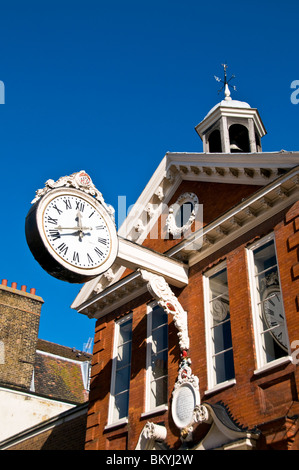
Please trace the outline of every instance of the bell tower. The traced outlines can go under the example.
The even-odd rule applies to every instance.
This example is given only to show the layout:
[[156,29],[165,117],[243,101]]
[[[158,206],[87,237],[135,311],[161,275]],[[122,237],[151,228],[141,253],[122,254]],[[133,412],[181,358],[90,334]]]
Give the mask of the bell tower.
[[233,76],[227,81],[227,65],[223,63],[224,71],[224,81],[215,76],[215,80],[223,82],[223,86],[220,91],[224,90],[225,99],[212,108],[206,116],[195,128],[196,131],[203,141],[203,149],[204,153],[254,153],[262,151],[261,143],[261,139],[266,133],[266,131],[257,109],[251,108],[248,103],[231,99],[230,87],[229,83]]

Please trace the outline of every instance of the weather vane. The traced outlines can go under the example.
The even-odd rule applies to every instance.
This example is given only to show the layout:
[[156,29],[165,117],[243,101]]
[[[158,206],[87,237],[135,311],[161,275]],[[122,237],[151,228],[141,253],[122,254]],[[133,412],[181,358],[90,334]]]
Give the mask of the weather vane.
[[229,86],[231,86],[232,87],[234,91],[236,91],[236,87],[233,85],[229,85],[229,82],[236,76],[234,75],[233,74],[229,80],[227,80],[227,71],[228,65],[224,63],[225,64],[220,64],[223,66],[224,70],[224,80],[222,80],[218,77],[214,75],[215,80],[218,82],[219,82],[223,83],[223,87],[219,90],[218,91],[218,95],[224,88],[225,90],[225,95],[227,99],[230,99],[230,93]]

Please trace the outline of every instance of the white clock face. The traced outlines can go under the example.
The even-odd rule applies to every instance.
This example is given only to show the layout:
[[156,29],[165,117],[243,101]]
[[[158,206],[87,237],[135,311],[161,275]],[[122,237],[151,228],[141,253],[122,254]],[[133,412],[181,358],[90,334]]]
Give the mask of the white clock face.
[[65,262],[74,267],[89,270],[99,267],[106,261],[109,256],[111,248],[111,236],[109,228],[103,216],[96,206],[83,197],[67,193],[62,195],[58,195],[48,202],[43,212],[42,219],[43,230],[47,241],[52,250]]
[[282,302],[282,298],[280,290],[272,290],[272,292],[267,296],[267,300],[264,301],[264,316],[269,328],[271,328],[270,332],[283,349],[287,350],[287,342],[285,322],[283,306]]

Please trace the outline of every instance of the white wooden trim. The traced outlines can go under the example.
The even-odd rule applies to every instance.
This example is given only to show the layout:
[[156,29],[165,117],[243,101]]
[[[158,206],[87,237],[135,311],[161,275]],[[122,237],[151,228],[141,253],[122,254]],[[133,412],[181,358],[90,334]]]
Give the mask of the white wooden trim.
[[152,314],[154,307],[158,307],[158,301],[153,301],[148,304],[146,313],[147,317],[147,324],[146,347],[146,373],[145,396],[145,410],[143,415],[147,415],[152,414],[161,410],[165,410],[165,406],[168,404],[163,404],[158,406],[154,408],[151,408],[150,400],[151,396],[151,390],[150,385],[151,387],[152,371],[151,363],[152,345]]
[[132,242],[128,240],[120,238],[119,241],[119,251],[117,257],[116,262],[133,270],[140,269],[144,269],[153,273],[163,276],[168,283],[180,287],[186,286],[188,283],[188,268],[185,264],[181,262]]
[[132,312],[119,320],[115,322],[114,338],[113,342],[112,365],[111,377],[110,392],[108,410],[108,420],[107,427],[114,426],[128,418],[126,417],[121,419],[117,421],[113,421],[113,416],[115,397],[114,398],[115,386],[116,375],[117,355],[118,341],[119,337],[120,325],[128,320],[132,319]]
[[[257,371],[266,369],[271,367],[271,362],[275,363],[276,360],[269,362],[266,361],[266,354],[263,347],[262,334],[262,324],[259,318],[257,291],[255,283],[254,260],[254,256],[253,251],[257,248],[262,246],[272,240],[274,243],[274,247],[277,263],[277,268],[280,287],[281,288],[279,267],[276,248],[275,235],[273,231],[271,233],[255,242],[246,248],[249,279],[250,293],[252,317],[254,333],[256,354],[256,361]],[[288,331],[286,321],[286,317],[285,319],[286,335],[288,339]],[[284,304],[282,290],[280,289],[283,306],[284,308]],[[289,356],[285,355],[283,359]]]
[[146,345],[146,370],[145,393],[145,413],[151,412],[150,403],[150,386],[151,372],[152,374],[151,367],[151,361],[152,339],[152,311],[154,307],[158,305],[156,301],[154,301],[147,305],[147,310],[146,314],[147,322]]
[[213,351],[211,333],[211,323],[210,304],[209,293],[210,283],[209,278],[213,275],[224,269],[228,268],[225,260],[218,265],[211,269],[203,275],[204,301],[205,325],[206,350],[207,366],[208,392],[213,389],[218,388],[230,381],[221,382],[217,384],[216,381],[215,372],[213,368],[213,362],[212,357],[214,353]]

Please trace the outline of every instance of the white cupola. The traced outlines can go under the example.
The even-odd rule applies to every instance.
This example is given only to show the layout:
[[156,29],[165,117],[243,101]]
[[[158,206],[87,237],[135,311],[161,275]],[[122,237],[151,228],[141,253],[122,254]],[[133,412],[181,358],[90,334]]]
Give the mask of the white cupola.
[[[231,97],[229,86],[226,76],[226,64],[224,64],[224,86],[223,86],[225,98],[211,109],[204,119],[194,128],[203,141],[203,151],[206,153],[254,153],[262,151],[261,143],[261,139],[266,133],[266,131],[257,109],[251,108],[249,104],[245,102],[234,100]],[[223,81],[216,77],[217,81]]]

